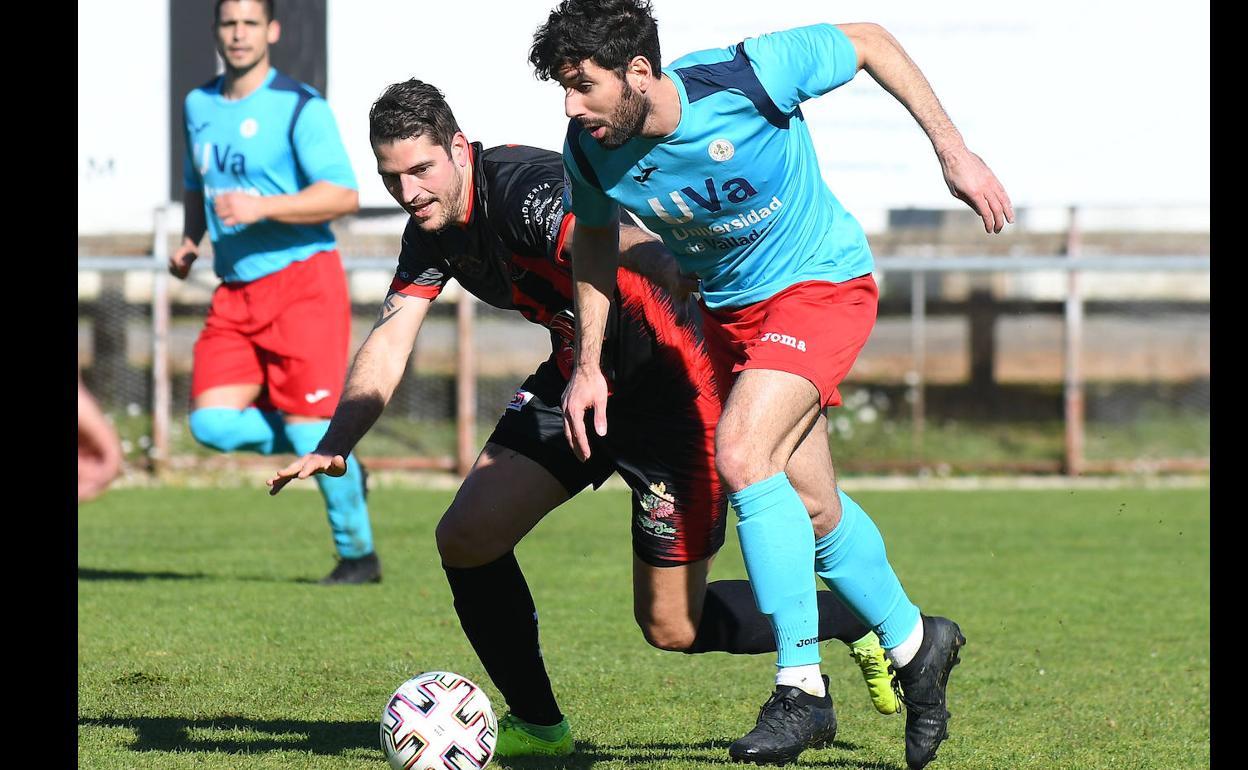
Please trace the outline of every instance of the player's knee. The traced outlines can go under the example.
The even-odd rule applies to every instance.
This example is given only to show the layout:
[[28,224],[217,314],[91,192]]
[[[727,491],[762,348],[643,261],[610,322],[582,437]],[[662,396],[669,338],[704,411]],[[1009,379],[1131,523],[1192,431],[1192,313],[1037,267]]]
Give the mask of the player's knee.
[[717,471],[724,482],[730,489],[741,489],[759,479],[754,478],[758,473],[758,459],[753,449],[747,441],[736,440],[730,435],[716,434],[715,458]]
[[448,566],[463,568],[479,566],[491,562],[510,550],[510,546],[500,542],[474,522],[470,515],[466,515],[453,504],[440,521],[435,531],[435,535],[438,551],[443,563]]
[[192,412],[189,417],[189,425],[192,436],[202,445],[224,452],[231,451],[235,446],[236,431],[233,429],[237,414],[236,410],[217,408],[202,408]]
[[647,643],[656,648],[668,651],[685,652],[693,646],[696,636],[696,628],[686,619],[670,620],[645,618],[638,616],[637,621]]

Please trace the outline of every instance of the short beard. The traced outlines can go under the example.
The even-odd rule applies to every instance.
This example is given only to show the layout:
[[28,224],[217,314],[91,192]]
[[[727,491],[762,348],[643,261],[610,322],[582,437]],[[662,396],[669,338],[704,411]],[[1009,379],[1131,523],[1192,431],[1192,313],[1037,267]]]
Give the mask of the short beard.
[[624,81],[621,100],[609,118],[604,136],[597,142],[606,149],[616,149],[639,134],[651,110],[651,103],[648,97],[637,93]]
[[458,225],[464,214],[464,207],[462,199],[465,172],[456,165],[453,170],[455,177],[454,192],[452,196],[453,200],[448,200],[444,198],[439,198],[444,216],[443,220],[431,228],[422,225],[422,229],[431,234],[441,233],[453,224]]

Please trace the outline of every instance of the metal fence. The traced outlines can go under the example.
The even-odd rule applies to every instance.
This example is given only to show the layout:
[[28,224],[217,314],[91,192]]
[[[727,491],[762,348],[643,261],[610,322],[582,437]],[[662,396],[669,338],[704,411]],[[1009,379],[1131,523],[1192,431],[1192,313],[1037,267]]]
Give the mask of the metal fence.
[[[1077,233],[1063,257],[879,257],[876,261],[881,300],[878,324],[842,391],[845,405],[829,411],[829,440],[841,471],[933,474],[1013,472],[1066,473],[1203,471],[1209,468],[1209,257],[1173,256],[1079,256]],[[186,426],[192,348],[216,282],[208,265],[197,265],[186,285],[166,274],[167,249],[158,238],[151,257],[79,257],[78,358],[85,379],[119,427],[128,464],[157,472],[209,463],[213,455],[194,443]],[[519,383],[549,354],[547,333],[517,316],[485,306],[451,286],[433,307],[397,395],[357,452],[374,467],[438,469],[464,473]],[[353,296],[353,350],[370,330],[393,270],[393,258],[344,259]]]

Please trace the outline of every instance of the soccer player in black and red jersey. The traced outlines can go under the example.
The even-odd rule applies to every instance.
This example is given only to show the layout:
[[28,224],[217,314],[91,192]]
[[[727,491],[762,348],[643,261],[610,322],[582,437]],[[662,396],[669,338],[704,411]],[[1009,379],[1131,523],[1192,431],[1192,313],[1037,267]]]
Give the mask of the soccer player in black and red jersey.
[[[450,279],[495,308],[513,309],[550,331],[553,353],[518,389],[437,528],[437,544],[464,631],[511,711],[500,722],[498,756],[569,754],[574,749],[569,726],[557,703],[540,653],[536,609],[512,549],[546,514],[580,491],[618,472],[633,490],[632,521],[635,617],[650,645],[685,652],[763,653],[776,650],[771,628],[744,580],[706,582],[709,565],[724,540],[726,502],[715,467],[713,449],[719,403],[713,372],[702,344],[693,287],[658,240],[628,221],[620,221],[621,264],[601,361],[610,383],[609,411],[616,430],[598,439],[589,462],[575,457],[565,437],[560,401],[571,370],[575,323],[570,256],[573,217],[562,203],[565,182],[560,154],[515,144],[489,148],[467,141],[438,88],[414,79],[388,87],[370,110],[370,137],[382,181],[409,215],[394,280],[373,328],[357,354],[337,409],[318,448],[280,471],[268,482],[274,495],[292,479],[344,473],[345,459],[381,414],[401,379],[428,308]],[[876,709],[887,714],[898,710],[885,660],[875,637],[831,592],[819,592],[820,639],[841,638],[863,670]]]

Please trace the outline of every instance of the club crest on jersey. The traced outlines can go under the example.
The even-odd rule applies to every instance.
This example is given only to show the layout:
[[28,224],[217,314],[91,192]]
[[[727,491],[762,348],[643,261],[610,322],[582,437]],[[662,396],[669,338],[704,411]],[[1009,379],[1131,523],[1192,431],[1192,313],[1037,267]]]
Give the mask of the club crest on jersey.
[[250,138],[256,135],[258,131],[258,122],[253,118],[248,117],[239,125],[239,133],[244,138]]
[[518,389],[507,406],[507,410],[517,411],[521,411],[526,404],[533,398],[533,394],[522,389]]
[[721,138],[711,142],[708,148],[708,153],[711,158],[718,162],[723,162],[732,158],[735,153],[735,149],[732,143],[726,139]]

